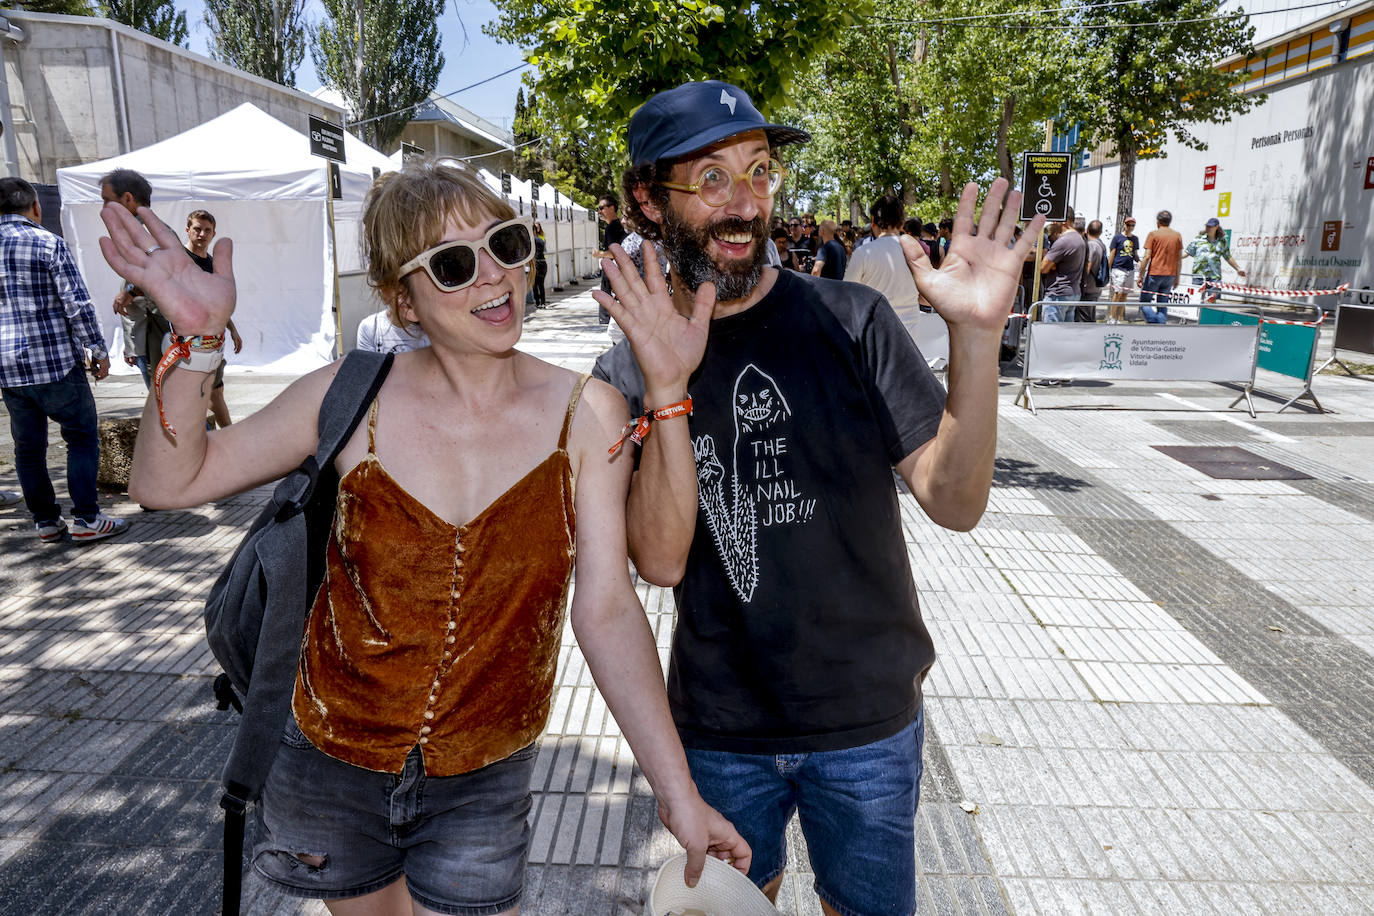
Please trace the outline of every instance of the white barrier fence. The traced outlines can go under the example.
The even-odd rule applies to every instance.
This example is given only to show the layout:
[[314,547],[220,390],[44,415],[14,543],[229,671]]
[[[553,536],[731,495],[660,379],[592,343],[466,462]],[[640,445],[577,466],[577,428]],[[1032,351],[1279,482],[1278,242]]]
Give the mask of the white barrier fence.
[[[1244,384],[1242,397],[1252,418],[1256,416],[1252,398],[1260,332],[1260,325],[1194,325],[1045,322],[1039,320],[1044,301],[1032,304],[1025,346],[1021,387],[1014,402],[1036,413],[1031,384],[1037,380],[1081,379],[1108,380],[1206,381]],[[1054,302],[1070,310],[1077,305],[1102,305],[1098,303]]]

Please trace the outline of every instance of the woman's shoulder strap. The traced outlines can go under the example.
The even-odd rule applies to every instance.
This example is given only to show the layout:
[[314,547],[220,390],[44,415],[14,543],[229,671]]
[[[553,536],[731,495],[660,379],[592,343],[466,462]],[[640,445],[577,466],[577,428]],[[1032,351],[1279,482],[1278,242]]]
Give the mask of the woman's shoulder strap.
[[566,449],[568,438],[573,418],[580,402],[581,395],[585,385],[591,376],[587,372],[579,375],[572,389],[567,406],[558,444],[558,449]]

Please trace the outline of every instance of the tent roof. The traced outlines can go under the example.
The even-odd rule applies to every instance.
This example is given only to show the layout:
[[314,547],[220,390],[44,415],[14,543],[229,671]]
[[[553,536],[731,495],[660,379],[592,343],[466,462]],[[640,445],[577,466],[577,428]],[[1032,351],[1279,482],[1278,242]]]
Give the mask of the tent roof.
[[[117,167],[134,168],[150,180],[159,200],[270,199],[319,198],[323,184],[324,159],[310,154],[307,136],[247,102],[224,114],[170,138],[121,156],[57,170],[63,203],[100,200],[100,178]],[[386,157],[347,133],[344,148],[348,162],[340,168],[371,177],[371,168],[393,169]]]

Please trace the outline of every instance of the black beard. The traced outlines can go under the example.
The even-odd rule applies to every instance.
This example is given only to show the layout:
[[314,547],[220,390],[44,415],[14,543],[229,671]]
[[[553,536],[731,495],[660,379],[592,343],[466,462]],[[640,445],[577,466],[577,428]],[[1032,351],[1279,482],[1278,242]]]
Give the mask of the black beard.
[[[677,272],[690,291],[695,293],[704,282],[715,283],[717,301],[730,302],[747,298],[759,283],[767,258],[762,244],[766,238],[766,224],[761,215],[750,222],[737,217],[728,217],[700,228],[679,220],[669,207],[664,207],[661,229],[664,248]],[[747,261],[732,262],[728,269],[724,269],[711,259],[708,250],[713,232],[728,233],[749,233],[754,240],[752,257]]]

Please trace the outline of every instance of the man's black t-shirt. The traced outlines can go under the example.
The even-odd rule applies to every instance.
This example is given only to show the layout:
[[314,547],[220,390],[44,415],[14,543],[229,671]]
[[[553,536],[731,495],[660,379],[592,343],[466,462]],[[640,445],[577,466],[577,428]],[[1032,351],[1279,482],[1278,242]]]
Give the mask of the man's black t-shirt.
[[[604,237],[601,250],[608,250],[611,244],[622,244],[625,240],[629,233],[624,227],[620,219],[616,218],[607,223],[604,230]],[[600,285],[601,289],[608,294],[612,294],[609,279],[603,275]]]
[[[892,466],[936,434],[943,410],[944,392],[886,300],[868,287],[781,271],[767,297],[744,312],[713,321],[705,356],[688,384],[695,408],[689,420],[699,479],[698,519],[684,579],[675,590],[678,612],[668,679],[669,700],[682,739],[687,746],[752,753],[792,753],[854,747],[891,736],[915,718],[922,679],[935,657],[933,643],[921,619],[904,538]],[[635,414],[643,412],[644,383],[627,341],[600,357],[594,374],[621,389]]]
[[628,234],[620,219],[616,218],[607,223],[604,232],[604,239],[603,250],[608,249],[611,244],[618,244],[623,242]]
[[822,262],[822,271],[820,276],[827,279],[843,279],[847,263],[847,254],[843,245],[837,240],[833,239],[822,244],[816,258]]
[[198,266],[204,271],[209,273],[213,273],[213,256],[208,254],[204,256],[199,255],[187,248],[187,253]]
[[1118,233],[1112,239],[1111,248],[1116,251],[1116,256],[1112,263],[1111,268],[1130,271],[1134,270],[1139,257],[1139,250],[1140,244],[1137,236]]

